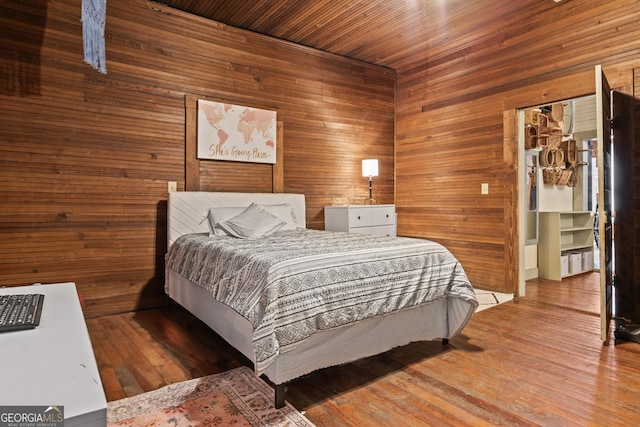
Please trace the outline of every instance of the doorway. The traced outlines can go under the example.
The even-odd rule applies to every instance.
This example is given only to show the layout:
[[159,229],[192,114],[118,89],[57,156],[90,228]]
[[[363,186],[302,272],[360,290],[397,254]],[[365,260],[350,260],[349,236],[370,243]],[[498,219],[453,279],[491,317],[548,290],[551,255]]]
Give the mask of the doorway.
[[519,182],[520,189],[521,223],[524,236],[521,240],[521,271],[519,295],[526,295],[526,280],[538,278],[558,280],[598,268],[598,254],[597,213],[596,205],[598,184],[597,162],[595,156],[597,131],[596,108],[596,96],[592,95],[517,110],[521,147],[519,160],[521,175]]
[[[567,174],[567,162],[573,166],[580,162],[580,147],[575,140],[578,130],[578,109],[574,104],[562,126],[558,125],[564,118],[561,113],[581,98],[552,104],[549,111],[541,109],[537,113],[537,136],[542,136],[542,144],[536,138],[540,150],[540,169],[544,169],[542,182],[551,185],[568,185],[574,188],[572,210],[546,213],[542,204],[538,201],[539,230],[538,253],[547,256],[546,260],[538,260],[539,270],[554,263],[551,270],[558,276],[555,280],[561,281],[561,262],[568,262],[570,275],[574,265],[580,270],[580,258],[584,261],[587,255],[593,255],[596,235],[599,253],[600,305],[600,325],[602,342],[609,343],[611,325],[614,313],[628,313],[638,316],[637,289],[635,285],[635,255],[634,211],[628,207],[633,203],[634,154],[634,97],[611,89],[601,65],[595,65],[595,105],[596,139],[595,156],[588,156],[584,166],[592,161],[597,161],[597,205],[593,211],[579,211],[588,207],[590,197],[584,197],[584,192],[575,190],[580,184],[589,186],[589,181]],[[525,110],[516,110],[505,115],[505,123],[512,124],[510,135],[522,145],[532,142],[525,138],[525,131],[532,132],[526,126]],[[525,229],[524,155],[518,155],[518,231]],[[518,295],[525,295],[525,237],[523,232],[518,232],[519,243],[518,250],[519,256],[518,279]],[[614,192],[616,198],[631,215],[619,215],[614,204]],[[614,305],[614,301],[628,301],[628,306]],[[547,125],[547,112],[551,114],[552,126]],[[597,234],[594,225],[589,223],[594,221],[598,223]],[[587,271],[583,263],[583,272],[593,270],[592,264]],[[615,167],[620,173],[614,171],[614,163],[622,167]],[[583,145],[582,156],[588,151]],[[546,239],[542,236],[550,236],[556,240]],[[525,151],[518,146],[515,152]],[[613,141],[617,139],[615,152]],[[625,296],[617,299],[617,293]],[[525,146],[530,149],[539,148],[532,146]],[[614,240],[614,221],[616,236]],[[547,246],[541,247],[546,240]]]

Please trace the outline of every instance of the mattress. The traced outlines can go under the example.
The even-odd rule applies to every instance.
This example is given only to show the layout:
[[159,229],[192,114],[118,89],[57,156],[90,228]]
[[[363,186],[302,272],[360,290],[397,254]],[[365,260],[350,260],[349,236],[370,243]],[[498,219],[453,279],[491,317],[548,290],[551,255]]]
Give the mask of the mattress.
[[[255,364],[257,374],[265,373],[281,355],[298,349],[320,332],[335,331],[367,321],[383,322],[392,315],[426,307],[439,314],[435,329],[427,325],[421,326],[438,335],[430,337],[449,338],[457,334],[468,321],[477,305],[475,294],[459,262],[441,245],[426,240],[296,229],[277,232],[259,239],[245,239],[196,233],[182,236],[175,241],[167,256],[167,277],[177,277],[201,289],[196,292],[229,308],[235,322],[244,323],[243,342],[234,344],[243,346],[242,350]],[[168,279],[168,293],[177,291],[170,288]],[[372,342],[380,339],[371,335]]]

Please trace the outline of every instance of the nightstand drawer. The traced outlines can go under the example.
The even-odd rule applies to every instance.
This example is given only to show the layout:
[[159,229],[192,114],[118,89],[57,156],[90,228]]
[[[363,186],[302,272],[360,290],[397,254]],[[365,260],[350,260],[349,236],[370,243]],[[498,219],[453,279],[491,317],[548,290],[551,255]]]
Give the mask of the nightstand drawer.
[[386,236],[396,236],[396,225],[386,225],[384,226],[357,227],[349,229],[351,233],[365,234],[372,234]]
[[357,207],[349,209],[348,217],[349,219],[349,225],[352,227],[366,227],[384,225],[390,225],[395,224],[395,212],[393,206],[366,206],[364,207]]
[[350,205],[346,206],[327,206],[324,208],[325,218],[325,230],[351,232],[351,233],[374,234],[392,236],[396,236],[396,214],[394,205]]

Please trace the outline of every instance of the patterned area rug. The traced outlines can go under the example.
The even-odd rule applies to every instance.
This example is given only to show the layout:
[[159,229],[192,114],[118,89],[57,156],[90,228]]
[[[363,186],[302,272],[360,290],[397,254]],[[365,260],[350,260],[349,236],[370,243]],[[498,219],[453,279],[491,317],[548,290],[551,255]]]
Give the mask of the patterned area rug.
[[288,403],[279,410],[274,408],[274,389],[257,377],[249,367],[242,367],[227,372],[174,384],[146,393],[108,403],[108,426],[296,426],[313,427],[314,425]]

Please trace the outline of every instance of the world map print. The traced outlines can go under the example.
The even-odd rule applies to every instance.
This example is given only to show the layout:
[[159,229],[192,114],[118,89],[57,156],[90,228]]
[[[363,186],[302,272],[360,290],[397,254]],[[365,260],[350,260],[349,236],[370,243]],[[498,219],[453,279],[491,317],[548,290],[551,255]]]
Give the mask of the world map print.
[[210,159],[266,163],[276,163],[276,112],[274,111],[203,100],[198,100],[197,139],[197,156],[201,159]]

